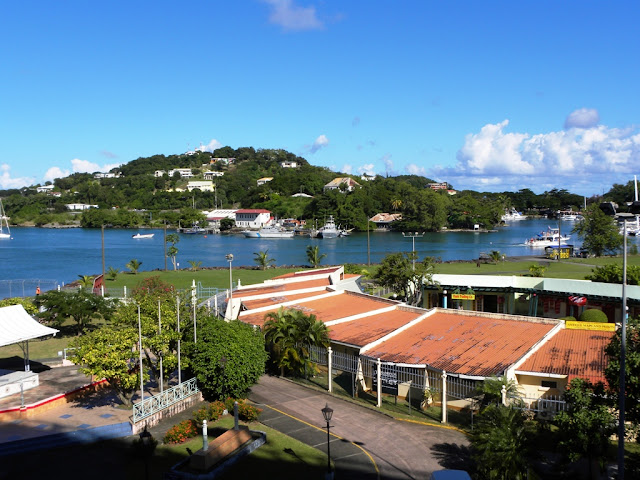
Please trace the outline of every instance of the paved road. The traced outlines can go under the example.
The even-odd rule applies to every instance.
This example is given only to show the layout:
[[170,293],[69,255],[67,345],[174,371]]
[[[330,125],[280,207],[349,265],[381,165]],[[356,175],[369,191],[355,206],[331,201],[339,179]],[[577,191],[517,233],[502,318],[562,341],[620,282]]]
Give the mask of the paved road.
[[444,468],[468,468],[469,450],[467,437],[459,431],[396,420],[383,414],[338,398],[326,393],[306,388],[287,380],[264,375],[252,389],[249,398],[256,403],[264,404],[265,410],[260,420],[272,427],[326,452],[326,425],[321,410],[327,403],[334,410],[331,433],[337,435],[331,439],[331,455],[335,462],[336,478],[376,478],[394,480],[401,479],[426,479],[432,471]]

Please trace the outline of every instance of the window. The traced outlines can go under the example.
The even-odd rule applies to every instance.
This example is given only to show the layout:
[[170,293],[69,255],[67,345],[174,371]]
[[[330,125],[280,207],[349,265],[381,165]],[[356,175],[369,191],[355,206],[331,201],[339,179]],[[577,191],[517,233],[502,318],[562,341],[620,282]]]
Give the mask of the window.
[[541,384],[542,387],[552,388],[556,389],[557,387],[557,382],[555,381],[542,381]]

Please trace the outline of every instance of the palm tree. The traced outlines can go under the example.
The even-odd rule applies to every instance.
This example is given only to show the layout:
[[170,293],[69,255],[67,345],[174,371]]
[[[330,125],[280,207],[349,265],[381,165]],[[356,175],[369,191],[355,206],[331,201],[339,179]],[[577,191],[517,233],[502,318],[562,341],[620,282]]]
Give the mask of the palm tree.
[[403,203],[401,199],[395,199],[391,201],[391,205],[394,210],[395,211],[397,212],[400,207],[401,207]]
[[313,246],[309,245],[306,250],[307,258],[309,263],[316,269],[321,263],[322,259],[326,257],[326,254],[320,254],[319,250],[319,246]]
[[270,265],[276,261],[274,258],[269,258],[268,253],[268,249],[264,251],[254,252],[254,259],[255,263],[259,265],[262,270],[266,270]]
[[110,280],[115,281],[117,276],[120,272],[120,270],[116,268],[110,266],[107,271],[107,275],[109,279]]
[[130,273],[135,274],[137,274],[139,269],[142,264],[142,262],[141,262],[136,259],[133,259],[125,265],[130,271]]
[[497,263],[502,259],[502,255],[500,251],[494,250],[490,252],[490,257],[492,260],[493,261]]
[[89,288],[93,286],[93,283],[94,279],[92,276],[82,275],[78,275],[80,279],[79,284],[81,288]]
[[193,261],[191,260],[187,262],[191,265],[191,270],[194,271],[198,271],[201,265],[202,265],[202,261]]
[[514,379],[510,379],[505,375],[501,376],[487,377],[476,389],[477,398],[481,401],[481,406],[485,407],[490,404],[502,403],[502,388],[505,386],[507,403],[510,404],[521,402],[522,394],[519,384]]

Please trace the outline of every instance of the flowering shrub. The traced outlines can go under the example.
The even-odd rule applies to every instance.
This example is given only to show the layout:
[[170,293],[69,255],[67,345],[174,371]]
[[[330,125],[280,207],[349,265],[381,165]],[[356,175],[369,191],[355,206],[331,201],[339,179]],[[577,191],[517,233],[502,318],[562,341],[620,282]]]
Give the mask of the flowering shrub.
[[182,443],[190,438],[197,436],[198,432],[195,422],[192,420],[186,420],[175,425],[168,430],[163,439],[165,444],[175,444]]
[[239,418],[245,421],[249,422],[257,420],[259,415],[262,411],[262,410],[244,402],[243,403],[239,403],[238,408],[238,412]]
[[225,407],[224,403],[220,401],[215,401],[211,403],[203,406],[194,412],[193,416],[195,421],[200,425],[202,424],[203,420],[207,420],[209,422],[218,420],[222,415],[224,411]]

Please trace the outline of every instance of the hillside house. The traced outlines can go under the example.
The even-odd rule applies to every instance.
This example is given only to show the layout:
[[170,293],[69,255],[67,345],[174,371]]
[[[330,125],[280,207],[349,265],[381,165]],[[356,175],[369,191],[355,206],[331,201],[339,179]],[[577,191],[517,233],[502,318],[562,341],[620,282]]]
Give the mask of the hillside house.
[[273,180],[273,177],[264,177],[257,180],[257,185],[258,187],[263,185]]
[[240,209],[235,212],[236,227],[257,229],[270,224],[271,220],[271,213],[269,210],[261,209]]
[[329,190],[337,190],[342,191],[343,189],[348,192],[354,191],[353,190],[361,185],[349,177],[337,177],[323,187],[323,189],[325,192]]
[[187,190],[190,192],[197,189],[203,192],[213,192],[215,189],[215,185],[212,181],[208,180],[201,181],[197,180],[192,180],[187,183]]

